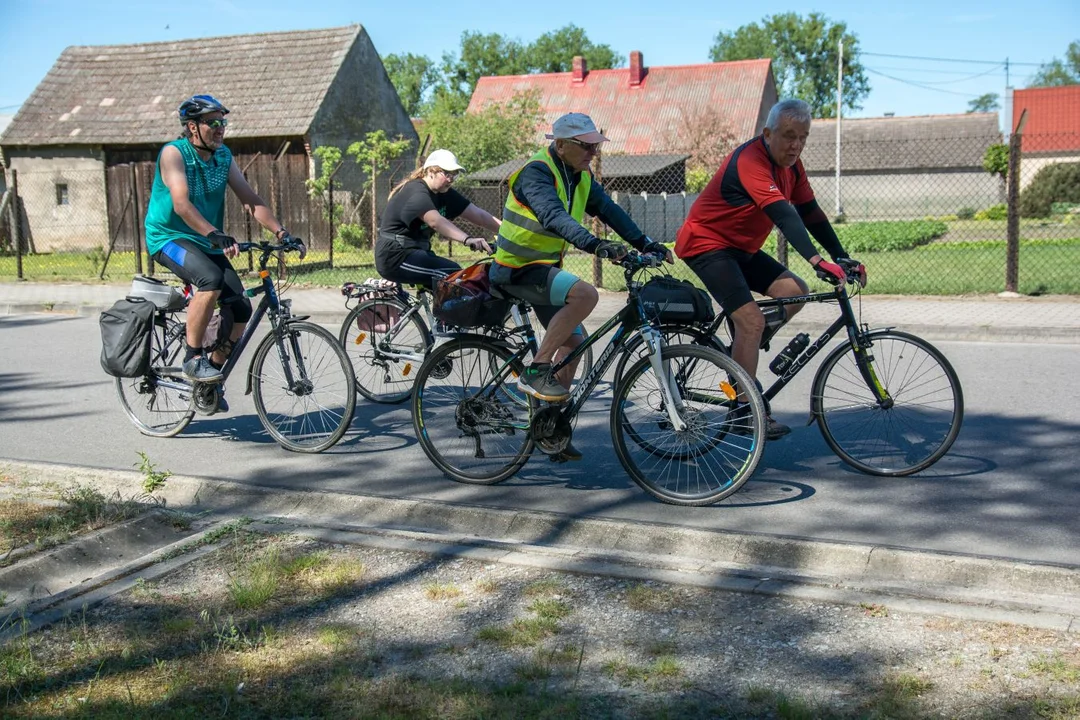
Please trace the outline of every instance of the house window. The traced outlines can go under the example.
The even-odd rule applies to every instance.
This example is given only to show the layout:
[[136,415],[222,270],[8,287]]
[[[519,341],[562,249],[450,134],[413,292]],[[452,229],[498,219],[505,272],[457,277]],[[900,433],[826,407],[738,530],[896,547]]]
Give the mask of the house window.
[[68,185],[65,183],[56,183],[56,205],[68,205],[69,203]]

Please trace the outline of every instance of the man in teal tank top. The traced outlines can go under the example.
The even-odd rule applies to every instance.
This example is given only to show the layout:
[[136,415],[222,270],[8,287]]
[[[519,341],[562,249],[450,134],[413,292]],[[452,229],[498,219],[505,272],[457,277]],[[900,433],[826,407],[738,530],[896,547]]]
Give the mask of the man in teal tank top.
[[[223,143],[228,109],[210,95],[196,95],[184,101],[177,110],[183,127],[182,137],[164,146],[158,158],[145,224],[146,243],[153,258],[197,289],[187,308],[186,345],[183,372],[193,380],[214,383],[224,379],[221,371],[235,340],[239,339],[252,313],[250,301],[243,295],[243,285],[228,259],[240,254],[235,239],[223,233],[226,186],[231,188],[251,215],[282,242],[291,237],[266,204],[250,186],[234,161],[231,152]],[[223,324],[219,342],[210,348],[203,348],[203,338],[215,306],[220,301]],[[227,409],[222,398],[218,409]],[[301,260],[306,252],[301,246]]]

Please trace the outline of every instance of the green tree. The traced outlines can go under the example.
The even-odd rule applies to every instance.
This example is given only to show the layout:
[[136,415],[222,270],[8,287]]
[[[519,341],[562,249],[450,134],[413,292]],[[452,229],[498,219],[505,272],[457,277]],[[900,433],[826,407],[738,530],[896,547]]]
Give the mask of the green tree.
[[402,55],[392,54],[385,56],[382,60],[388,75],[407,113],[412,117],[418,115],[425,96],[438,80],[438,74],[432,60],[425,56],[407,53]]
[[378,221],[377,216],[377,199],[375,189],[375,183],[378,175],[389,168],[390,161],[400,156],[410,148],[411,141],[400,137],[395,140],[390,140],[382,129],[367,134],[363,140],[351,143],[346,150],[346,154],[354,157],[356,163],[362,168],[365,179],[362,186],[362,194],[358,206],[367,198],[371,202],[371,237],[373,241],[377,236]]
[[466,107],[479,77],[490,75],[514,75],[528,72],[525,48],[520,41],[507,38],[497,33],[485,34],[466,30],[462,35],[460,53],[444,53],[441,67],[442,79],[439,91],[444,103],[461,104],[462,98]]
[[333,146],[327,145],[314,148],[313,155],[320,161],[319,172],[319,177],[307,179],[305,182],[310,196],[320,201],[324,217],[330,221],[332,225],[341,217],[342,205],[336,201],[331,208],[329,200],[329,188],[333,176],[341,165],[342,152],[340,148]]
[[1056,57],[1049,63],[1042,65],[1027,87],[1053,87],[1080,84],[1080,39],[1069,44],[1064,61]]
[[989,174],[998,176],[1003,180],[1007,178],[1008,171],[1009,149],[1005,144],[998,143],[988,146],[983,157],[983,167]]
[[761,22],[745,25],[732,32],[719,32],[710,51],[710,59],[715,62],[763,58],[772,58],[772,67],[780,97],[797,97],[809,103],[815,117],[835,118],[839,40],[843,39],[843,106],[851,110],[861,109],[859,101],[869,94],[870,86],[858,57],[859,49],[856,36],[848,31],[845,23],[833,23],[820,13],[810,13],[806,18],[792,12],[765,17]]
[[427,127],[435,138],[433,146],[451,148],[466,170],[465,182],[469,172],[495,166],[512,159],[524,157],[536,150],[535,136],[543,114],[536,94],[519,94],[505,104],[491,104],[477,112],[458,114],[437,107],[427,119]]
[[967,113],[986,112],[991,112],[1000,109],[999,97],[999,93],[986,93],[968,102]]
[[589,69],[611,69],[624,63],[624,58],[615,53],[610,46],[604,44],[598,45],[589,40],[584,30],[571,24],[562,28],[543,34],[527,47],[525,54],[526,63],[529,72],[545,73],[566,72],[572,71],[573,56],[583,56]]

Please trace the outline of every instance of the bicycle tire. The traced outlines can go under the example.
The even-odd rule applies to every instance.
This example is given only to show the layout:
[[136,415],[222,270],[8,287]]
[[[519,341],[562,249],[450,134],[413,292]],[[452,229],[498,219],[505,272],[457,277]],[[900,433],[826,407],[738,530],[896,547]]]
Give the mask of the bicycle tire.
[[[382,404],[399,404],[411,397],[419,363],[385,356],[384,346],[413,353],[426,354],[431,348],[431,332],[417,312],[410,315],[396,334],[392,345],[386,340],[387,330],[377,330],[381,326],[373,319],[383,317],[391,317],[391,307],[401,317],[410,307],[396,298],[381,296],[365,300],[352,309],[341,326],[338,339],[349,358],[354,370],[357,391],[368,400]],[[367,314],[373,320],[365,323],[358,322]],[[360,329],[361,324],[370,325],[372,329]],[[380,313],[379,307],[387,308]]]
[[891,330],[874,330],[867,335],[873,344],[870,350],[875,375],[894,401],[890,408],[881,408],[858,368],[851,345],[846,343],[833,350],[822,363],[812,384],[811,409],[826,443],[841,460],[862,472],[880,476],[907,476],[930,467],[948,452],[960,432],[964,410],[962,389],[955,371],[943,354],[928,342],[908,333]]
[[[306,322],[291,322],[280,328],[280,346],[277,333],[272,330],[259,345],[252,364],[251,379],[254,402],[258,416],[268,434],[287,450],[304,453],[316,453],[330,448],[343,437],[351,423],[356,404],[355,377],[350,360],[336,338],[321,326]],[[289,373],[285,371],[285,361],[289,364]],[[293,386],[287,385],[291,374]]]
[[[535,401],[522,405],[508,393],[504,383],[512,383],[516,392],[516,377],[523,369],[516,361],[507,366],[512,354],[508,348],[481,335],[462,335],[450,339],[436,347],[427,357],[418,374],[412,407],[413,424],[421,448],[436,467],[448,477],[460,483],[492,485],[511,477],[526,463],[532,452],[534,444],[528,429]],[[500,370],[505,377],[495,379]]]
[[[152,437],[166,438],[175,436],[184,430],[193,419],[195,412],[190,382],[176,376],[180,370],[177,361],[184,346],[182,323],[169,317],[164,320],[164,326],[155,325],[152,333],[151,366],[145,376],[134,378],[115,378],[115,388],[121,405],[129,419],[142,434]],[[166,339],[171,336],[179,337],[179,342],[168,343]]]
[[[698,506],[714,504],[737,492],[753,474],[763,454],[766,425],[764,404],[749,375],[729,357],[711,349],[695,345],[677,345],[663,348],[661,358],[673,377],[685,408],[680,414],[688,424],[687,430],[675,431],[663,405],[659,387],[648,356],[635,361],[615,390],[609,422],[617,457],[631,478],[650,495],[666,503],[685,506]],[[736,418],[731,415],[735,388],[745,389],[748,410]]]
[[[707,332],[705,328],[689,325],[684,326],[672,325],[661,325],[658,329],[662,334],[667,345],[693,344],[716,350],[724,354],[729,354],[729,348],[720,340]],[[613,375],[614,383],[617,384],[626,372],[626,368],[645,356],[644,340],[640,333],[636,332],[625,343],[614,368]]]

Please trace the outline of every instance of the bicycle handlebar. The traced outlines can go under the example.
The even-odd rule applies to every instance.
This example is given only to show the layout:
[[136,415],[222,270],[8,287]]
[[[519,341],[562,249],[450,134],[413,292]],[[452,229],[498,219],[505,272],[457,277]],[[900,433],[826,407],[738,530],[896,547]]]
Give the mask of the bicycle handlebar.
[[254,242],[238,242],[237,245],[242,253],[253,250],[260,250],[264,252],[269,253],[280,251],[299,251],[303,241],[298,241],[290,239],[294,241],[277,244],[273,244],[266,241]]

